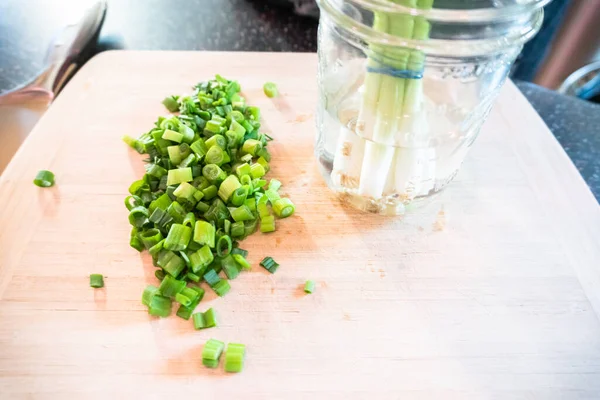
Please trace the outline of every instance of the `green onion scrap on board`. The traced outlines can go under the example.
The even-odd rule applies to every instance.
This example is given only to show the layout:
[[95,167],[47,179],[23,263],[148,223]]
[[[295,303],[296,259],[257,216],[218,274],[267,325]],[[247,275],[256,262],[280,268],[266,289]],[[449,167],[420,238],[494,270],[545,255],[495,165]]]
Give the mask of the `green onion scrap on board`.
[[[147,250],[152,257],[158,284],[147,286],[142,295],[142,303],[147,307],[150,315],[165,317],[170,316],[173,303],[179,303],[177,316],[189,320],[192,316],[196,330],[217,325],[212,308],[203,313],[192,314],[206,292],[199,285],[203,281],[219,296],[224,296],[231,288],[229,281],[236,278],[242,271],[251,269],[246,257],[248,252],[239,248],[238,243],[260,227],[261,232],[275,231],[275,218],[287,218],[296,211],[293,203],[279,194],[281,182],[275,179],[264,179],[270,168],[271,155],[266,147],[272,138],[260,132],[260,108],[247,105],[238,82],[229,80],[217,75],[215,79],[197,84],[192,95],[169,96],[162,103],[170,112],[179,114],[159,117],[153,128],[136,139],[127,136],[122,139],[139,153],[147,155],[145,176],[131,184],[125,205],[129,211],[129,221],[132,226],[129,245],[140,252]],[[223,343],[208,341],[203,358],[204,365],[215,366],[223,349]],[[232,372],[241,368],[240,353],[230,363]],[[276,270],[276,263],[268,263],[270,272]]]

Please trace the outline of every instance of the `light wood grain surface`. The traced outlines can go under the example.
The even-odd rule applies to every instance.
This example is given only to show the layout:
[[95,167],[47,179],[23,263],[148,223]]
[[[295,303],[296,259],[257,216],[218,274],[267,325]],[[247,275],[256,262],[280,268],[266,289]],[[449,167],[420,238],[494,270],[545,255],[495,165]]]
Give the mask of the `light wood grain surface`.
[[[508,83],[456,181],[435,204],[404,220],[374,217],[343,207],[323,184],[313,156],[316,56],[312,54],[109,52],[96,57],[81,70],[41,120],[0,179],[0,399],[156,399],[160,398],[237,399],[599,399],[600,391],[600,208],[563,150],[514,85]],[[137,135],[147,130],[164,110],[160,102],[165,95],[188,91],[191,85],[217,73],[239,80],[250,102],[263,108],[264,128],[274,136],[272,176],[278,177],[297,206],[297,215],[281,222],[275,235],[254,235],[243,244],[255,269],[232,282],[232,291],[224,298],[207,297],[198,309],[216,308],[220,327],[194,332],[191,322],[174,317],[160,320],[149,317],[139,301],[144,286],[155,281],[149,257],[128,248],[129,226],[123,201],[129,184],[143,173],[142,158],[119,140],[124,134]],[[200,362],[202,344],[210,337],[248,344],[245,372],[235,375],[204,368]],[[40,168],[56,172],[57,186],[40,190],[30,182]],[[274,276],[264,272],[256,263],[269,254],[282,265]],[[262,84],[269,79],[278,83],[282,97],[274,101],[262,95]],[[89,288],[89,273],[104,273],[106,286],[102,291]],[[306,297],[300,289],[307,278],[319,283],[315,294]],[[445,230],[436,230],[437,212],[444,207]]]

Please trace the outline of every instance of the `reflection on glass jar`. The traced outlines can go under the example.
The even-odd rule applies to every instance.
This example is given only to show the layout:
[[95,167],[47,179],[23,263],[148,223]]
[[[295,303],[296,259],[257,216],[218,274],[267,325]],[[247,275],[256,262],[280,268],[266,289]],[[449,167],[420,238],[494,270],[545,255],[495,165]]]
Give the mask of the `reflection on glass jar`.
[[403,214],[407,207],[440,191],[453,179],[486,118],[514,60],[525,42],[537,32],[542,20],[542,7],[548,0],[474,0],[465,8],[462,0],[319,0],[321,15],[319,30],[319,100],[317,116],[318,132],[315,151],[321,170],[329,186],[345,200],[359,209],[386,214]]

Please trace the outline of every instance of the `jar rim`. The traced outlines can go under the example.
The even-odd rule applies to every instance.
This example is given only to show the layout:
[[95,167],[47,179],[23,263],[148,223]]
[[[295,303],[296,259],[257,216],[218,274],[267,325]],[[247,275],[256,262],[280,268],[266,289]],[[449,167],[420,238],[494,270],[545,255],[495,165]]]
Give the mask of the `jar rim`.
[[[392,35],[378,31],[369,26],[362,24],[357,24],[355,20],[340,10],[334,3],[340,3],[340,0],[316,0],[322,12],[340,27],[358,40],[352,40],[356,45],[360,45],[359,41],[388,48],[402,47],[420,50],[427,54],[452,57],[463,57],[478,56],[497,53],[505,51],[507,47],[521,45],[533,37],[541,27],[543,20],[543,5],[552,0],[526,0],[528,7],[520,7],[518,12],[514,7],[505,7],[512,10],[512,14],[503,14],[501,18],[496,15],[493,19],[487,19],[473,20],[465,15],[476,11],[440,10],[420,10],[407,7],[395,3],[389,8],[395,13],[404,13],[408,11],[413,15],[423,16],[429,20],[441,21],[440,19],[430,18],[430,13],[443,15],[442,21],[458,23],[481,23],[487,21],[494,21],[523,13],[531,15],[531,25],[513,34],[491,39],[478,39],[474,40],[460,39],[439,39],[417,40]],[[342,3],[347,2],[370,7],[374,5],[382,6],[384,1],[389,3],[389,0],[341,0]],[[488,17],[482,9],[477,11],[480,17]],[[385,7],[373,10],[388,12]],[[484,9],[489,12],[496,9]]]
[[[514,17],[520,15],[534,12],[551,2],[553,0],[520,0],[516,3],[493,8],[453,9],[442,9],[438,8],[422,9],[407,6],[387,0],[345,0],[370,10],[391,13],[407,14],[414,16],[421,16],[431,21],[446,22],[479,23],[488,21],[491,22]],[[332,0],[320,0],[320,2],[328,2]]]

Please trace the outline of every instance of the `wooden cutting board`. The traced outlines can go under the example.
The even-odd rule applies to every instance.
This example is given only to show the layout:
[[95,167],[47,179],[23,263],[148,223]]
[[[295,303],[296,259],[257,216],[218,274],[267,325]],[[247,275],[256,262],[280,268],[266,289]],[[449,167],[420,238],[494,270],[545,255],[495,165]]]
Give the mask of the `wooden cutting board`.
[[[341,205],[324,185],[313,158],[316,58],[314,54],[138,52],[108,52],[94,58],[77,74],[28,138],[0,179],[0,398],[5,399],[156,399],[160,398],[237,399],[598,399],[600,384],[600,208],[563,150],[515,86],[509,81],[456,181],[437,202],[404,220],[362,214]],[[242,244],[255,267],[232,282],[232,292],[222,299],[210,293],[198,309],[215,308],[220,323],[217,328],[194,332],[191,321],[149,318],[139,299],[145,285],[156,282],[148,255],[140,255],[128,246],[130,228],[123,202],[129,184],[144,173],[142,157],[129,149],[119,138],[148,131],[158,115],[165,112],[160,102],[167,95],[184,92],[197,82],[219,73],[239,80],[250,103],[262,107],[265,130],[274,136],[272,175],[283,181],[285,191],[297,205],[297,216],[280,222],[276,234],[256,234]],[[248,344],[244,373],[233,375],[201,366],[201,346],[209,338]],[[40,168],[55,171],[58,185],[49,189],[36,188],[31,181]],[[268,254],[282,264],[276,275],[270,275],[256,264]],[[277,83],[283,96],[273,101],[262,94],[262,84],[269,79]],[[102,291],[89,288],[89,273],[104,273],[106,286]],[[303,295],[301,288],[307,278],[319,283],[314,295]]]

